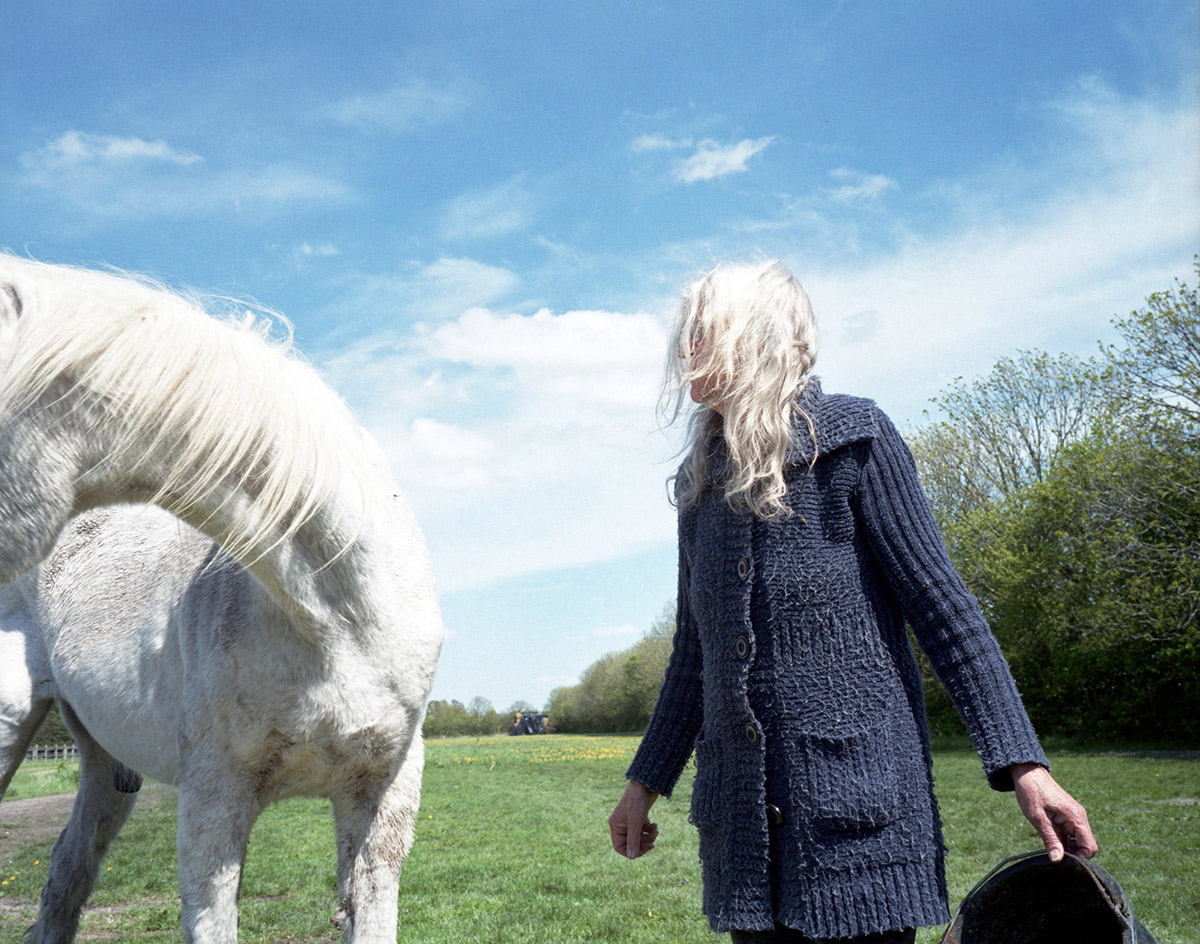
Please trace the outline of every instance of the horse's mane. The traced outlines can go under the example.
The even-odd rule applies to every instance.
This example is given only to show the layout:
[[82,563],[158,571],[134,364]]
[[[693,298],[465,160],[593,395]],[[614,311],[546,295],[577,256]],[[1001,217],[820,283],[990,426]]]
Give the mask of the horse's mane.
[[[15,324],[0,335],[10,350],[1,350],[0,414],[29,407],[56,384],[104,403],[123,424],[112,459],[134,469],[151,456],[166,470],[154,500],[178,513],[196,505],[232,477],[252,498],[248,514],[239,515],[225,548],[237,557],[262,553],[270,543],[290,536],[338,494],[348,471],[364,483],[368,454],[366,437],[346,406],[291,349],[291,327],[275,313],[241,305],[221,316],[208,313],[198,300],[128,275],[44,264],[0,254],[0,289],[7,283],[16,290],[0,296]],[[284,338],[271,337],[282,327]]]

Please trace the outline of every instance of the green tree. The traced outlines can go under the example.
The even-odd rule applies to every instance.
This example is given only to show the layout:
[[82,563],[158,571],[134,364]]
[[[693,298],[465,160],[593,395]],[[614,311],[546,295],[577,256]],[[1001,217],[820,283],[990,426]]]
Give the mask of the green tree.
[[591,733],[637,731],[645,728],[662,682],[670,652],[675,623],[673,603],[657,617],[642,638],[628,649],[603,656],[584,670],[578,685],[560,688],[551,693],[547,712],[556,730],[566,733]]
[[33,743],[39,745],[70,745],[74,740],[66,728],[57,704],[55,702],[33,738]]
[[[914,449],[953,559],[980,603],[1010,661],[1032,716],[1042,730],[1107,737],[1188,739],[1200,734],[1200,382],[1200,322],[1195,291],[1178,282],[1175,290],[1149,296],[1146,307],[1114,322],[1123,342],[1104,349],[1104,363],[1076,362],[1034,353],[1000,363],[988,377],[971,385],[960,381],[939,401],[947,418],[913,436]],[[951,707],[926,666],[929,713],[936,727],[953,725]]]
[[986,376],[969,383],[958,377],[946,391],[931,399],[943,416],[910,434],[909,443],[921,471],[923,483],[943,527],[958,521],[972,512],[1008,498],[1046,475],[1064,448],[1089,434],[1110,411],[1115,397],[1111,388],[1096,382],[1103,365],[1065,355],[1054,356],[1038,351],[1024,351],[1015,358],[1002,358]]
[[440,737],[461,735],[467,733],[471,720],[464,705],[458,701],[444,701],[436,700],[429,703],[423,728],[423,734],[428,737]]
[[[1094,437],[1074,446],[1047,478],[1009,508],[997,543],[982,549],[983,568],[991,572],[990,606],[993,623],[1019,678],[1036,723],[1047,729],[1103,737],[1195,739],[1200,733],[1200,622],[1196,621],[1200,597],[1200,504],[1195,493],[1161,488],[1163,484],[1185,473],[1176,451],[1129,433],[1115,437]],[[1191,449],[1190,467],[1200,466],[1200,453]]]
[[[1177,280],[1175,289],[1150,294],[1145,307],[1113,322],[1123,336],[1124,346],[1106,346],[1104,353],[1113,367],[1118,384],[1144,415],[1173,418],[1193,427],[1200,422],[1200,308],[1196,290]],[[1200,254],[1192,263],[1196,274],[1200,280]]]

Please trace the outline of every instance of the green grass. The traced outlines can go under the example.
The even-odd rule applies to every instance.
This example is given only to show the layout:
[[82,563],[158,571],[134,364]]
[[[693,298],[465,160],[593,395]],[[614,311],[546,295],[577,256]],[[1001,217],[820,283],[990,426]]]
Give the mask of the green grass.
[[5,801],[66,793],[73,793],[79,786],[79,768],[77,760],[26,762],[19,767],[4,796]]
[[[556,737],[460,739],[430,742],[417,842],[402,878],[400,942],[568,943],[600,940],[713,942],[699,909],[700,885],[695,832],[687,823],[690,771],[673,797],[654,808],[662,836],[652,855],[630,863],[610,851],[606,819],[624,787],[623,772],[638,741],[632,737]],[[1200,922],[1200,764],[1199,760],[1068,752],[1053,752],[1056,776],[1087,806],[1102,846],[1102,864],[1120,880],[1140,916],[1162,944],[1189,944]],[[339,940],[329,924],[335,897],[335,847],[327,802],[294,799],[267,810],[254,830],[242,891],[241,942],[311,944]],[[105,863],[82,928],[97,937],[144,942],[179,941],[175,882],[174,795],[165,802],[135,812]],[[1038,847],[1010,795],[988,791],[973,751],[944,745],[935,754],[935,770],[949,849],[948,868],[952,905],[1001,858]],[[45,872],[49,843],[13,849],[0,845],[0,867],[9,885],[0,886],[0,940],[10,940],[30,920]],[[49,781],[38,765],[27,765],[13,786],[27,796]],[[932,944],[940,934],[930,928],[917,941]]]

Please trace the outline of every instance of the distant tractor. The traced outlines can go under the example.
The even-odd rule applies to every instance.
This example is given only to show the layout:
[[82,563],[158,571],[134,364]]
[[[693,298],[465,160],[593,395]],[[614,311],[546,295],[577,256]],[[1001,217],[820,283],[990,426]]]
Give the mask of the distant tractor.
[[545,734],[551,733],[548,717],[538,712],[530,711],[526,712],[516,712],[514,718],[514,725],[508,734],[512,735]]

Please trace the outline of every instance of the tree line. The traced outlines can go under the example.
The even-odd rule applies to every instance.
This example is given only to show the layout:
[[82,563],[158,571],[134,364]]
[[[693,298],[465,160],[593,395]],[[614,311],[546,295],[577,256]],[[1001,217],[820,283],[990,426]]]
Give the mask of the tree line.
[[662,682],[670,654],[675,627],[674,604],[670,604],[654,622],[641,639],[628,649],[606,655],[585,670],[578,685],[558,688],[551,692],[547,711],[556,731],[577,733],[637,732],[645,728]]
[[504,712],[498,712],[489,700],[481,696],[475,696],[465,706],[458,700],[434,700],[429,703],[423,727],[423,734],[427,737],[462,736],[483,736],[510,732],[513,727],[515,716],[519,713],[535,711],[532,705],[525,701],[516,701]]
[[[1194,743],[1200,736],[1200,321],[1196,289],[1177,281],[1173,288],[1149,296],[1144,307],[1112,321],[1120,339],[1088,360],[1033,350],[1000,360],[987,375],[974,381],[956,380],[933,401],[940,413],[907,435],[951,558],[976,596],[1013,669],[1030,715],[1040,732],[1080,738]],[[669,656],[675,618],[670,607],[634,647],[605,656],[585,670],[578,685],[554,690],[547,710],[559,731],[637,731],[646,725]],[[936,732],[962,731],[957,714],[922,656],[929,721]]]

